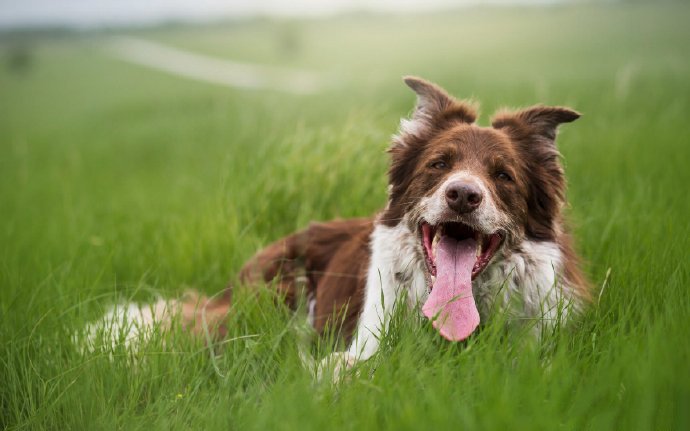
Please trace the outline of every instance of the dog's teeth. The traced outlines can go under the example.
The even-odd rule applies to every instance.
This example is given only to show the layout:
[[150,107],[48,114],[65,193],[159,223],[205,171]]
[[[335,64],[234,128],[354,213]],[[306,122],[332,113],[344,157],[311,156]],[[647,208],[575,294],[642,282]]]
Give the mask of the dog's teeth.
[[436,253],[439,241],[440,241],[440,237],[439,230],[437,230],[432,240],[432,245],[431,249],[432,253],[432,256],[435,260],[436,256]]
[[436,276],[432,275],[431,274],[431,279],[432,285],[434,284],[436,280]]
[[484,239],[484,235],[480,234],[479,233],[478,237],[476,249],[476,255],[477,257],[481,256],[482,252],[483,241]]

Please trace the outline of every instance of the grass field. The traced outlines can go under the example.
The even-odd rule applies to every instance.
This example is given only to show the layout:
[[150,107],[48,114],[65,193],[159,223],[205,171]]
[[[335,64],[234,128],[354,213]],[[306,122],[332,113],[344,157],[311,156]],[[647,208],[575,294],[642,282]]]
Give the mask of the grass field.
[[[690,178],[690,7],[681,4],[556,7],[545,9],[480,9],[416,17],[344,17],[320,21],[281,23],[264,21],[193,28],[166,28],[130,31],[130,35],[221,58],[317,70],[329,83],[322,93],[308,96],[232,89],[187,80],[116,60],[105,47],[109,33],[27,41],[31,61],[24,71],[3,66],[0,78],[0,429],[366,429],[653,430],[690,429],[690,305],[688,191]],[[482,103],[482,124],[497,107],[542,103],[570,105],[585,114],[580,121],[563,127],[559,140],[569,180],[570,217],[593,284],[606,287],[583,317],[535,346],[504,335],[492,325],[463,345],[450,345],[415,316],[398,316],[377,357],[362,366],[359,376],[338,387],[317,383],[299,366],[297,338],[287,322],[295,317],[266,298],[240,297],[230,321],[233,340],[219,347],[220,356],[181,335],[159,336],[138,354],[135,367],[124,349],[81,355],[70,342],[71,333],[119,299],[150,301],[157,295],[173,297],[192,287],[211,294],[226,286],[243,262],[261,246],[313,220],[368,215],[385,205],[387,144],[400,118],[410,112],[414,98],[400,81],[403,74],[416,74],[436,81],[458,96],[473,96]],[[17,41],[0,39],[0,54],[7,58]],[[325,354],[329,344],[317,345],[317,354]]]

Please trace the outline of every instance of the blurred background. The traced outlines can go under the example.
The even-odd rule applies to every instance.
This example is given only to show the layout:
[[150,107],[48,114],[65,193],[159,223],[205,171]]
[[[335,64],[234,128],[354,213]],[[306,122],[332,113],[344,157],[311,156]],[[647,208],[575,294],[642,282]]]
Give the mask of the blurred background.
[[193,2],[181,0],[153,0],[142,2],[131,0],[101,0],[96,2],[85,0],[62,0],[58,2],[47,0],[2,0],[3,10],[0,16],[0,23],[4,26],[15,27],[19,26],[66,25],[84,28],[90,28],[107,25],[149,25],[167,21],[189,22],[217,20],[227,18],[243,18],[257,16],[292,17],[322,17],[345,13],[360,12],[407,13],[448,9],[484,5],[543,5],[567,3],[567,0],[424,0],[371,0],[299,0],[287,2],[278,0],[241,1],[235,0],[201,0]]
[[[0,198],[10,221],[9,235],[30,245],[32,232],[47,245],[54,229],[57,243],[104,243],[151,231],[152,226],[141,226],[138,234],[127,231],[149,220],[161,220],[161,212],[177,215],[180,228],[188,232],[193,217],[202,225],[204,207],[229,235],[256,232],[255,245],[316,219],[370,214],[385,202],[386,148],[399,120],[412,110],[414,97],[401,82],[402,75],[418,75],[437,82],[459,97],[472,97],[481,102],[483,125],[497,108],[542,103],[572,106],[585,115],[559,143],[568,165],[575,219],[587,224],[594,217],[608,217],[608,212],[587,211],[624,195],[624,188],[646,189],[684,170],[675,160],[659,162],[663,169],[655,174],[651,163],[643,170],[630,160],[659,159],[653,145],[671,149],[688,126],[673,119],[686,114],[690,63],[690,7],[678,2],[523,0],[474,1],[412,0],[347,1],[343,0],[252,1],[0,0]],[[203,256],[217,243],[233,267],[252,250],[235,247],[209,227],[208,242],[197,251]],[[599,194],[602,184],[617,188]]]

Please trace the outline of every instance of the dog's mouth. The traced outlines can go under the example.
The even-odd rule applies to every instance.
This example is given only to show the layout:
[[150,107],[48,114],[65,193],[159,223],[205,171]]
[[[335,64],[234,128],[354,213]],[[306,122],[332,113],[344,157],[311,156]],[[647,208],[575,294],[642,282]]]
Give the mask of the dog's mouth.
[[432,278],[432,289],[437,273],[437,267],[436,263],[439,244],[445,236],[459,242],[472,239],[476,245],[476,260],[472,268],[471,275],[471,279],[473,280],[484,271],[500,247],[503,241],[503,235],[498,232],[490,234],[484,234],[465,224],[458,222],[446,222],[435,225],[431,225],[423,221],[420,225],[421,237],[427,268]]
[[453,341],[463,340],[473,333],[481,321],[472,291],[472,280],[485,269],[501,245],[503,236],[499,233],[487,234],[482,233],[465,224],[457,222],[444,222],[434,226],[422,221],[420,228],[422,244],[431,282],[429,296],[422,308],[424,315],[431,319],[434,326],[446,339]]

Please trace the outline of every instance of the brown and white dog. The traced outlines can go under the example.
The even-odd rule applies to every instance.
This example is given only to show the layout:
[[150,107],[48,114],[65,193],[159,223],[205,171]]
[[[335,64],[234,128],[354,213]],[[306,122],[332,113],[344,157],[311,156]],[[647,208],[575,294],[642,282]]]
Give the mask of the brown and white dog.
[[[470,336],[496,303],[523,318],[548,325],[589,299],[589,290],[562,219],[566,184],[555,141],[558,124],[575,121],[580,114],[568,108],[537,106],[515,112],[501,112],[493,118],[491,128],[475,125],[477,114],[471,104],[453,98],[435,84],[409,76],[403,81],[417,93],[417,106],[411,118],[402,120],[399,133],[392,140],[388,201],[383,211],[370,218],[315,223],[260,250],[242,269],[239,278],[244,285],[273,285],[293,307],[304,290],[309,299],[310,321],[320,334],[335,322],[343,322],[342,333],[350,342],[348,351],[334,354],[347,367],[376,353],[381,333],[385,330],[399,298],[404,294],[411,308],[421,304],[421,310],[443,337],[454,342]],[[225,334],[224,318],[231,308],[231,289],[214,299],[194,295],[179,301],[162,300],[148,308],[133,304],[113,308],[106,317],[120,335],[127,321],[127,339],[158,321],[166,325],[172,315],[180,313],[182,323],[194,333],[212,327],[220,337]],[[88,332],[94,334],[98,325],[91,325]]]

